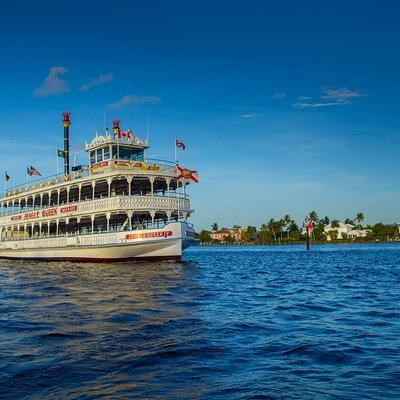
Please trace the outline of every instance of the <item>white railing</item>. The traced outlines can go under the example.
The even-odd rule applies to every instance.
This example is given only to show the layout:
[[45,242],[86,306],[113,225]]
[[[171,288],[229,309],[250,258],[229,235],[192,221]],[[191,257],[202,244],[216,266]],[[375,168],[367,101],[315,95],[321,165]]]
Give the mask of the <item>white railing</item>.
[[[84,170],[80,172],[72,172],[68,180],[62,174],[54,175],[47,177],[41,178],[31,182],[16,186],[6,190],[3,195],[5,199],[14,197],[22,194],[27,195],[33,192],[45,192],[51,189],[53,190],[59,187],[63,188],[80,182],[95,180],[99,178],[121,174],[133,175],[138,176],[142,175],[147,176],[156,176],[173,178],[176,177],[176,167],[174,163],[169,161],[150,159],[132,161],[131,163],[143,164],[146,168],[134,167],[122,164],[127,160],[107,160],[108,167],[103,169],[90,170],[89,166],[85,166]],[[115,167],[113,166],[118,162],[122,163]],[[156,167],[156,170],[152,170],[151,167]]]
[[123,210],[138,211],[149,211],[153,210],[162,211],[170,211],[175,210],[179,207],[181,211],[189,211],[190,205],[189,200],[180,198],[159,196],[118,196],[113,198],[101,199],[79,203],[79,209],[78,214],[94,213]]
[[73,246],[73,247],[77,246],[100,245],[120,243],[122,239],[119,240],[116,233],[105,233],[103,234],[83,235],[67,237],[47,238],[23,240],[0,242],[0,250],[17,249],[29,249],[52,248],[56,248]]
[[90,215],[96,215],[108,212],[125,211],[166,211],[164,212],[179,210],[182,212],[190,212],[190,203],[189,199],[154,195],[148,195],[144,196],[119,196],[108,198],[91,200],[72,203],[58,207],[52,207],[39,210],[35,210],[35,214],[31,212],[12,215],[8,215],[0,217],[0,225],[7,226],[12,226],[28,224],[35,222],[39,222]]
[[72,238],[62,237],[57,238],[49,238],[32,240],[28,240],[8,241],[0,242],[0,250],[15,249],[37,249],[45,247],[53,247],[55,248],[68,246],[68,241],[72,239],[76,242],[76,239]]
[[76,244],[79,245],[101,245],[113,243],[117,243],[118,242],[116,233],[103,233],[105,234],[88,235],[82,236],[78,236],[78,237],[74,239]]

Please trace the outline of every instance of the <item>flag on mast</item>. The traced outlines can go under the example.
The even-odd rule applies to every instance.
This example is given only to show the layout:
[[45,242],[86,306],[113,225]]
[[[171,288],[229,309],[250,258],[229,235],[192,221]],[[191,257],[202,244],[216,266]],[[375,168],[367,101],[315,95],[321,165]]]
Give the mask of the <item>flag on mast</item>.
[[57,149],[57,157],[64,158],[65,158],[65,151]]
[[8,172],[5,172],[5,180],[6,182],[10,180],[10,176],[6,173]]
[[117,135],[119,139],[123,138],[132,139],[132,132],[131,130],[127,130],[125,131],[119,131],[117,134]]
[[187,169],[177,165],[177,172],[178,174],[176,179],[184,183],[189,183],[193,182],[194,183],[198,183],[199,181],[198,175],[197,171]]
[[41,176],[41,175],[38,170],[33,167],[34,166],[30,166],[28,167],[27,168],[27,172],[28,176]]
[[175,141],[176,147],[181,148],[183,149],[181,150],[185,150],[185,146],[186,147],[184,143],[181,141],[177,139]]

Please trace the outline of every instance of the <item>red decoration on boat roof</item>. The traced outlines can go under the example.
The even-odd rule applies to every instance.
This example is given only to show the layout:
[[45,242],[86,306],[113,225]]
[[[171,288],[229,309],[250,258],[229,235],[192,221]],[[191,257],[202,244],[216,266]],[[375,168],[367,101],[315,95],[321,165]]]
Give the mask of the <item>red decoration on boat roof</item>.
[[120,120],[118,119],[116,119],[112,121],[113,125],[113,129],[118,128],[119,128]]
[[69,118],[71,113],[69,112],[62,112],[64,122],[65,121],[69,121]]

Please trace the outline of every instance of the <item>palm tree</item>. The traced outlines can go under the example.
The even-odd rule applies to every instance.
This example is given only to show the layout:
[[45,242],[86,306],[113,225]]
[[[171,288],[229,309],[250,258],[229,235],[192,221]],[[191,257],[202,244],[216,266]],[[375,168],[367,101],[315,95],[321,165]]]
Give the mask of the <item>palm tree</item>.
[[317,211],[313,211],[309,213],[309,217],[317,224],[319,222],[319,218],[317,213],[315,212]]
[[358,212],[356,215],[355,220],[356,221],[358,222],[359,226],[360,227],[361,227],[361,223],[364,221],[364,216],[362,212]]
[[267,229],[272,232],[274,239],[275,244],[276,242],[276,221],[272,218],[268,221],[267,225]]
[[331,223],[331,228],[339,228],[340,226],[340,225],[339,221],[335,219],[335,221],[334,219]]
[[336,240],[338,236],[338,233],[337,229],[332,229],[327,232],[327,236],[329,236],[332,241]]
[[212,231],[218,231],[219,228],[217,223],[215,221],[212,225]]
[[293,219],[290,224],[288,229],[289,233],[293,233],[297,235],[295,236],[298,236],[300,232],[300,230],[297,224]]
[[211,236],[210,238],[210,233],[207,231],[204,230],[200,231],[198,235],[198,239],[199,239],[201,243],[211,243],[212,241]]
[[324,225],[328,225],[330,224],[330,220],[328,216],[325,216],[321,221]]
[[284,219],[279,219],[276,223],[275,225],[278,232],[280,236],[280,243],[282,243],[283,237],[283,229],[285,224]]
[[235,239],[229,234],[230,235],[227,235],[223,237],[223,241],[228,244],[232,244],[235,243]]
[[246,242],[250,243],[258,241],[257,240],[257,228],[253,226],[248,226],[245,231],[244,234],[246,241]]
[[290,228],[292,221],[292,217],[291,219],[290,215],[286,214],[283,218],[283,223],[286,228],[287,237],[289,240],[290,232]]
[[270,239],[269,232],[269,231],[267,223],[263,223],[260,228],[260,237],[262,242],[269,242],[269,237]]

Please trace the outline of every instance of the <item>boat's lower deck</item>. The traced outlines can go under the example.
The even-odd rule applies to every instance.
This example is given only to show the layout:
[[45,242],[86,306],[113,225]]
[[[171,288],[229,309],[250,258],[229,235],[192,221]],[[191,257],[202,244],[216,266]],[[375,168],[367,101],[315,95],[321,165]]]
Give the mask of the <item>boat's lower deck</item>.
[[136,259],[168,259],[179,260],[184,249],[197,243],[193,228],[185,222],[173,222],[160,229],[139,230],[88,235],[79,235],[64,237],[9,241],[0,242],[0,258],[54,260],[93,261],[116,261]]

